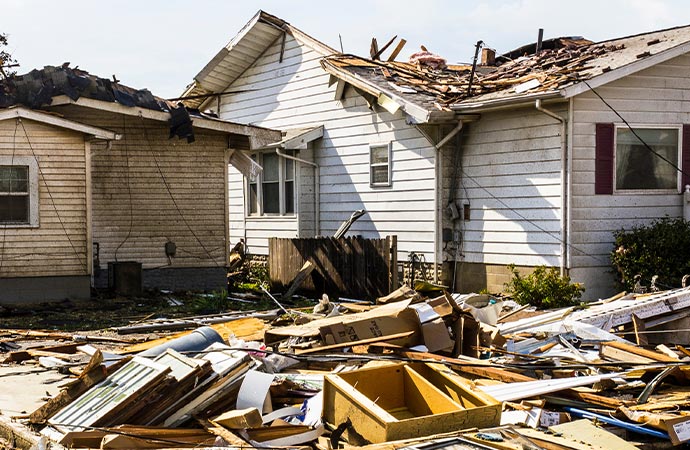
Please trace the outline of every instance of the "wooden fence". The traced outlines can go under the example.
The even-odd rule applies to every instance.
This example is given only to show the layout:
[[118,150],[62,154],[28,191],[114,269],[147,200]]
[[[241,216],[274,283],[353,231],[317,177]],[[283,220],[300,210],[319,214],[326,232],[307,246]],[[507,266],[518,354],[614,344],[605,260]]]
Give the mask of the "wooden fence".
[[388,294],[391,287],[397,284],[396,258],[397,250],[397,240],[394,235],[381,239],[366,239],[359,237],[347,237],[338,239],[326,237],[314,238],[269,238],[269,274],[273,290],[286,291],[304,263],[310,259],[316,268],[302,285],[300,290],[310,292],[319,295],[324,292],[333,297],[344,297],[367,300]]

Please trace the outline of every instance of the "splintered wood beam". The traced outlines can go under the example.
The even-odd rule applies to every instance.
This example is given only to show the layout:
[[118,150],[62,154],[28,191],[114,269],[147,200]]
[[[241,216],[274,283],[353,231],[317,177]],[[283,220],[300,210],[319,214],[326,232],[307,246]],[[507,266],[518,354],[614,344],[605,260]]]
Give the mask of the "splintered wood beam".
[[397,45],[392,52],[386,61],[391,62],[395,60],[395,59],[402,50],[404,47],[407,41],[403,38],[401,38]]
[[375,59],[374,57],[378,52],[379,51],[377,41],[375,37],[373,37],[371,41],[370,52],[371,59]]
[[672,362],[679,360],[676,358],[672,358],[662,353],[641,348],[636,346],[615,341],[603,342],[602,347],[614,348],[633,355],[653,361],[660,362]]
[[208,432],[220,437],[226,441],[231,446],[239,448],[252,448],[250,444],[249,444],[234,433],[215,422],[201,417],[196,417],[197,422]]
[[397,35],[396,35],[391,39],[379,50],[376,53],[372,58],[372,59],[377,60],[379,60],[382,53],[390,47],[397,37]]

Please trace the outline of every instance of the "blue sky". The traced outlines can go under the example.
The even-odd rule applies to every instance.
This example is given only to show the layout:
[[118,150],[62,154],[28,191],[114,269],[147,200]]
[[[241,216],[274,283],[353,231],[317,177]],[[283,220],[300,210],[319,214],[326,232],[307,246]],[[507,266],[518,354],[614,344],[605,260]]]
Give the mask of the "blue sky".
[[448,59],[450,63],[471,61],[475,43],[480,39],[500,53],[536,40],[538,29],[543,27],[545,38],[561,36],[582,36],[597,41],[690,23],[690,2],[678,0],[581,0],[577,2],[553,0],[454,0],[428,0],[424,2],[403,0],[350,0],[346,2],[295,0],[288,1],[174,0],[121,0],[114,2],[75,0],[0,0],[0,32],[9,34],[10,50],[21,65],[17,72],[23,73],[35,68],[67,62],[100,76],[109,78],[114,74],[125,84],[137,88],[148,88],[157,95],[168,98],[177,96],[199,71],[237,32],[260,8],[277,16],[336,49],[341,35],[345,52],[367,55],[371,38],[376,37],[380,45],[395,35],[409,41],[398,59],[405,59],[422,45]]

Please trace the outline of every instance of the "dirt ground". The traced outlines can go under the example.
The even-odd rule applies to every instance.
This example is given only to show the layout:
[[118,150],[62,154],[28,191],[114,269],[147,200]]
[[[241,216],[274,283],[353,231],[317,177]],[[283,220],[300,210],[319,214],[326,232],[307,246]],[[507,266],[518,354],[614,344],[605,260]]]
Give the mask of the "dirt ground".
[[148,319],[163,318],[175,318],[217,313],[230,310],[262,309],[263,304],[260,300],[255,303],[229,301],[218,294],[162,294],[158,293],[136,298],[126,298],[97,294],[91,300],[81,301],[66,300],[57,302],[23,305],[0,305],[0,329],[31,329],[71,331],[82,330],[96,330],[122,326]]

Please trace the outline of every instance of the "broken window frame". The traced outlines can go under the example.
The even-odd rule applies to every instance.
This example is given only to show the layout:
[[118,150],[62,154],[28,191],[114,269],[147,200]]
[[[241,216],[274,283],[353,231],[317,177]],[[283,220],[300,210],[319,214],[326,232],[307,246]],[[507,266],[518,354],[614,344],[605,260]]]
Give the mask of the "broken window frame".
[[[370,187],[388,187],[392,186],[392,167],[391,163],[392,155],[392,142],[376,144],[369,144],[369,161],[370,183]],[[386,150],[386,162],[374,162],[374,153],[375,149],[379,149],[384,147]],[[386,181],[375,181],[375,176],[378,168],[385,168]]]
[[[248,217],[274,217],[279,216],[292,217],[296,215],[297,209],[296,200],[297,196],[296,171],[296,164],[292,160],[282,157],[274,152],[269,151],[252,153],[251,157],[264,168],[264,158],[269,155],[274,156],[278,159],[278,176],[277,180],[265,180],[265,168],[253,179],[247,178],[245,199],[246,201],[246,210],[245,212]],[[273,211],[267,212],[265,207],[267,190],[268,185],[274,183],[278,184],[278,211]],[[291,156],[297,156],[297,150],[283,150],[284,153]]]
[[38,165],[36,159],[31,157],[19,156],[0,156],[0,167],[8,167],[25,168],[27,172],[26,189],[19,192],[15,191],[13,192],[11,187],[6,191],[0,191],[0,197],[26,197],[26,215],[24,220],[18,220],[4,219],[2,210],[0,213],[0,228],[15,228],[38,227],[39,223],[38,216],[38,200],[39,196],[38,189]]
[[[681,173],[674,167],[666,167],[674,172],[675,181],[673,186],[652,187],[638,186],[627,188],[622,186],[621,173],[623,168],[618,166],[623,162],[622,154],[623,149],[620,137],[620,133],[630,133],[633,139],[637,139],[624,124],[614,126],[614,143],[613,180],[614,194],[664,193],[674,193],[681,192]],[[676,133],[675,153],[671,151],[671,156],[675,156],[675,161],[661,150],[654,147],[661,145],[647,142],[649,146],[672,161],[679,168],[682,156],[682,125],[633,125],[632,129],[643,138],[646,131],[672,131]],[[657,171],[664,166],[669,166],[669,164],[654,154],[641,143],[639,149],[641,157],[648,158],[643,162],[644,167],[640,167],[638,173],[643,177],[647,177],[656,169]],[[657,174],[657,178],[663,177],[663,174]],[[661,178],[662,184],[665,179]],[[654,167],[649,167],[650,163]]]

